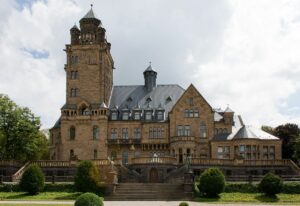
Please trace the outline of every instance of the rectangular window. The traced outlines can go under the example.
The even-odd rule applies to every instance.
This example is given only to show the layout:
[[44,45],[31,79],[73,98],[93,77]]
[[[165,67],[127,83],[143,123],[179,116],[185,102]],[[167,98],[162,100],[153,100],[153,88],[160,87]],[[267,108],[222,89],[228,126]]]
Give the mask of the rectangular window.
[[134,115],[134,119],[136,120],[140,120],[141,115],[140,112],[135,112]]
[[240,145],[239,150],[241,152],[245,152],[245,145]]
[[190,109],[189,112],[189,117],[192,118],[194,117],[194,113],[192,109]]
[[136,139],[140,139],[141,137],[141,129],[139,128],[134,128],[134,138]]
[[145,120],[152,120],[152,112],[147,111],[145,114]]
[[122,117],[123,120],[128,120],[129,118],[129,113],[127,112],[123,112]]
[[223,147],[219,146],[218,149],[218,153],[223,153]]
[[190,126],[188,125],[187,124],[184,128],[184,136],[190,136],[191,134]]
[[164,138],[165,136],[165,131],[163,126],[161,129],[161,137]]
[[194,110],[194,117],[197,118],[199,117],[199,111],[198,110]]
[[122,138],[124,139],[128,139],[128,128],[122,128]]
[[178,125],[177,128],[177,136],[183,136],[183,126],[182,125]]
[[153,129],[153,138],[157,138],[157,128],[155,126]]
[[164,120],[164,112],[160,111],[158,112],[157,113],[157,120]]
[[189,110],[187,109],[185,109],[185,117],[188,118],[189,116]]
[[111,115],[111,119],[113,120],[117,120],[118,116],[118,113],[116,112],[112,112]]
[[116,139],[117,137],[117,129],[116,128],[112,128],[111,131],[111,139]]

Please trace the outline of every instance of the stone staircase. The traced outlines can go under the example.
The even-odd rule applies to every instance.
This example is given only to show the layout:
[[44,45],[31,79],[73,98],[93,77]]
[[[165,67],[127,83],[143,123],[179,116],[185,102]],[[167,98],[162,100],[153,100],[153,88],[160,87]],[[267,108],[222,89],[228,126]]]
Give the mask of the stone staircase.
[[106,197],[105,196],[105,200],[115,201],[128,200],[189,200],[192,198],[191,194],[185,194],[183,188],[183,184],[163,183],[120,183],[117,187],[115,193],[112,194]]

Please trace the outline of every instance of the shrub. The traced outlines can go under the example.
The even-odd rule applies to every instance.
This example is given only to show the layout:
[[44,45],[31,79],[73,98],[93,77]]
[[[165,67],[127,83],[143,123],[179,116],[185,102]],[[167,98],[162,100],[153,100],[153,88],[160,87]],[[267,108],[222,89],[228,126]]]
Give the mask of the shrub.
[[75,176],[75,187],[77,191],[84,192],[88,192],[101,193],[100,180],[99,171],[91,161],[82,161],[78,167],[77,172]]
[[186,202],[182,202],[178,205],[181,206],[188,206],[190,205]]
[[300,183],[296,182],[287,182],[289,183],[284,183],[282,189],[282,193],[293,194],[300,194]]
[[20,189],[23,191],[27,192],[32,195],[34,195],[42,191],[44,187],[44,183],[45,179],[44,180],[44,175],[40,167],[36,165],[32,165],[28,167],[28,168],[24,173],[20,181]]
[[75,191],[74,184],[72,183],[56,183],[52,184],[48,183],[49,184],[45,184],[44,191],[47,192],[73,192]]
[[267,195],[275,195],[281,192],[283,184],[281,178],[276,175],[275,175],[271,173],[267,173],[263,178],[259,184],[259,187],[260,191]]
[[103,203],[102,198],[101,198],[95,194],[91,193],[85,193],[81,195],[76,199],[75,204],[75,206],[103,206]]
[[224,191],[225,184],[225,178],[222,172],[217,168],[209,168],[202,173],[200,177],[199,191],[205,196],[212,197],[219,196],[217,195]]
[[228,192],[228,193],[232,192],[249,193],[257,193],[259,192],[258,187],[256,184],[242,183],[227,183],[225,186],[224,192]]

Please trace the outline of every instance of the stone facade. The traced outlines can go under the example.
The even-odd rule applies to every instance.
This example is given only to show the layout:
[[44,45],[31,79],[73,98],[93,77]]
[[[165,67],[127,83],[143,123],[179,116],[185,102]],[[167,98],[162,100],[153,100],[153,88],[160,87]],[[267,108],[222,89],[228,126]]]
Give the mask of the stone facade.
[[52,160],[89,159],[120,159],[124,165],[129,165],[135,162],[163,161],[165,157],[169,157],[168,161],[174,161],[180,164],[185,162],[187,157],[203,159],[220,159],[281,160],[281,142],[278,138],[258,130],[252,130],[244,124],[240,116],[235,115],[230,108],[223,110],[213,108],[192,84],[185,90],[177,85],[156,85],[157,72],[150,66],[144,71],[145,85],[137,86],[113,86],[113,74],[114,64],[110,51],[111,45],[106,39],[105,30],[101,25],[101,21],[95,17],[91,9],[87,15],[80,20],[80,29],[75,26],[71,29],[71,44],[66,45],[67,62],[65,66],[66,76],[66,103],[61,109],[61,116],[51,131],[50,149]]

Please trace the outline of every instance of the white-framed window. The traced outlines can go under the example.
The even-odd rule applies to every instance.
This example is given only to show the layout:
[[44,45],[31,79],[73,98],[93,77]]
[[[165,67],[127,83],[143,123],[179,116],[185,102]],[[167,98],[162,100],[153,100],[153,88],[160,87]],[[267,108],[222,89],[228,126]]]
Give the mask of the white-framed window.
[[183,136],[184,134],[184,127],[182,125],[178,125],[177,128],[177,136]]
[[184,136],[190,136],[191,134],[191,129],[190,125],[186,125],[185,127],[184,125]]
[[124,120],[128,120],[129,118],[129,112],[123,112],[122,115],[122,119]]
[[157,120],[164,120],[164,112],[162,111],[158,111],[157,114]]
[[128,128],[122,128],[122,138],[124,139],[128,139]]
[[116,139],[117,137],[117,128],[112,128],[111,131],[111,139]]
[[118,112],[115,111],[111,113],[111,120],[117,120],[118,118]]
[[134,138],[136,139],[140,139],[141,137],[141,128],[134,128]]
[[140,120],[141,118],[141,113],[139,112],[134,112],[134,119],[136,120]]
[[145,120],[152,120],[152,112],[150,111],[146,111],[145,114]]

